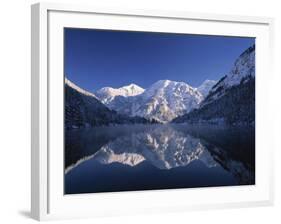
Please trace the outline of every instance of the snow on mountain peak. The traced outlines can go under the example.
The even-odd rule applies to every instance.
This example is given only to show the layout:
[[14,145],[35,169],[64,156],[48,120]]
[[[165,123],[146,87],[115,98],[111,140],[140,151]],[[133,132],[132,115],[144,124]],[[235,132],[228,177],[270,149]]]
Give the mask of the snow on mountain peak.
[[194,88],[183,82],[179,82],[168,80],[160,80],[154,84],[144,92],[143,96],[144,96],[146,102],[143,107],[135,112],[140,116],[149,117],[165,123],[173,119],[178,116],[188,112],[192,109],[197,107],[203,99],[202,94]]
[[243,52],[235,62],[234,65],[229,73],[223,81],[223,84],[228,87],[229,87],[240,84],[241,80],[248,77],[254,77],[255,75],[255,45],[253,45]]
[[243,52],[235,62],[234,65],[224,81],[226,85],[230,86],[239,85],[242,79],[251,76],[249,77],[254,77],[255,75],[255,45],[253,45]]
[[160,80],[150,86],[144,93],[144,94],[149,96],[152,95],[156,94],[158,95],[164,92],[170,95],[174,95],[188,93],[195,93],[196,96],[197,94],[199,98],[202,97],[200,93],[196,90],[196,88],[191,87],[191,86],[184,82],[180,82],[168,80]]
[[105,87],[102,88],[96,92],[97,95],[103,103],[108,104],[112,101],[113,101],[115,97],[120,96],[126,97],[139,95],[145,91],[143,88],[133,83],[119,88]]
[[208,85],[211,83],[212,84],[214,84],[218,81],[206,79],[198,88],[201,86]]
[[146,90],[141,87],[133,83],[126,86],[124,86],[118,89],[123,90],[124,90],[125,94],[125,96],[133,96],[138,95],[144,92]]
[[153,84],[148,88],[141,94],[134,96],[126,98],[117,98],[113,100],[108,103],[109,108],[118,111],[116,112],[124,113],[130,116],[138,116],[143,117],[149,119],[153,119],[163,123],[170,121],[179,115],[181,115],[189,111],[194,108],[198,107],[199,103],[203,100],[202,94],[194,88],[183,82],[179,82],[168,80],[159,80]]
[[175,81],[167,80],[160,80],[156,82],[155,85],[158,85],[167,86],[172,82],[173,82]]
[[223,96],[226,91],[232,87],[247,82],[253,78],[255,77],[255,44],[247,49],[238,57],[229,73],[220,79],[212,88],[206,98],[202,103],[200,106],[201,107]]
[[212,87],[218,82],[214,80],[210,80],[209,79],[205,80],[198,88],[197,86],[197,89],[204,97],[207,96]]

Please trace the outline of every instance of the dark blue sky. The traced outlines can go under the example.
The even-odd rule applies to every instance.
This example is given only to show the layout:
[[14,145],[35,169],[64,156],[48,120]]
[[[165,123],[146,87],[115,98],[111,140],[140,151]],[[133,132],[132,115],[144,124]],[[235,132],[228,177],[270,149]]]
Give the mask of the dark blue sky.
[[209,79],[218,80],[230,70],[235,60],[241,53],[255,42],[255,38],[247,38],[197,35],[139,32],[98,30],[65,28],[65,75],[72,81],[86,90],[93,91],[106,86],[110,86],[115,88],[134,83],[144,88],[148,87],[155,82],[162,79],[168,79],[176,81],[183,81],[195,87],[199,86],[204,80]]

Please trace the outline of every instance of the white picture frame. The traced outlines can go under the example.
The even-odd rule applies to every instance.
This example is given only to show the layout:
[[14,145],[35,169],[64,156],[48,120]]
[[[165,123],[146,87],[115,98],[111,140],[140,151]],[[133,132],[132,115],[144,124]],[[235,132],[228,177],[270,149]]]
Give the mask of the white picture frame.
[[[31,6],[32,22],[32,137],[31,201],[31,214],[34,219],[41,220],[121,215],[140,213],[183,211],[190,209],[198,209],[271,205],[273,201],[273,153],[270,138],[272,138],[267,131],[273,121],[270,115],[270,108],[266,106],[268,101],[266,92],[270,90],[273,73],[272,68],[273,30],[273,19],[271,18],[179,12],[140,10],[104,9],[88,6],[43,3],[39,3]],[[257,75],[256,84],[256,184],[252,186],[222,187],[149,191],[110,193],[88,194],[67,196],[63,194],[63,131],[62,127],[63,113],[63,85],[64,81],[63,68],[63,44],[62,31],[63,27],[72,27],[95,28],[127,30],[156,31],[202,34],[240,36],[248,36],[255,37],[257,53],[256,60]]]

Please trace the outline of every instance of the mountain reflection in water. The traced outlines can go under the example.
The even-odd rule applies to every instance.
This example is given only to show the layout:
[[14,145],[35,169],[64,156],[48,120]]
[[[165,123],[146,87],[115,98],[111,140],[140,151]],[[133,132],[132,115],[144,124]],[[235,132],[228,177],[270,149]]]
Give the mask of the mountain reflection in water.
[[207,126],[195,127],[184,125],[129,125],[114,127],[104,127],[84,130],[66,131],[65,140],[65,194],[105,192],[181,188],[219,186],[250,185],[255,183],[255,135],[254,128],[229,128],[213,126]]

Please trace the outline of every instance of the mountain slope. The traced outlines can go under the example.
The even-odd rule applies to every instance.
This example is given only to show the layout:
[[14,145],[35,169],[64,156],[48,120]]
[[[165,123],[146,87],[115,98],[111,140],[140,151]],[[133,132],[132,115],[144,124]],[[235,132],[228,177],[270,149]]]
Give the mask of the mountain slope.
[[147,119],[136,117],[130,117],[123,115],[118,114],[116,111],[111,110],[99,101],[95,95],[82,89],[67,79],[65,79],[65,128],[68,129],[88,127],[108,125],[117,124],[140,123],[148,123]]
[[234,86],[236,86],[245,83],[249,80],[255,77],[255,45],[253,45],[243,52],[238,58],[235,62],[234,65],[229,73],[218,81],[216,85],[213,86],[208,95],[205,99],[200,106],[201,107],[223,96],[228,90]]
[[212,88],[217,82],[218,81],[212,80],[206,80],[196,89],[205,97],[207,96],[209,92]]
[[172,122],[180,123],[184,122],[199,123],[221,123],[233,125],[243,124],[252,125],[255,123],[255,46],[251,46],[239,56],[229,74],[221,78],[212,88],[207,96],[200,105],[200,107],[183,116],[177,118]]
[[116,98],[108,104],[109,108],[113,109],[121,113],[126,114],[130,116],[137,116],[144,117],[148,119],[154,119],[161,123],[165,123],[170,121],[176,117],[180,115],[184,114],[188,112],[194,108],[198,107],[199,103],[203,100],[203,96],[199,91],[194,88],[183,82],[178,82],[167,80],[159,80],[143,92],[142,94],[135,96],[125,98],[120,96]]

